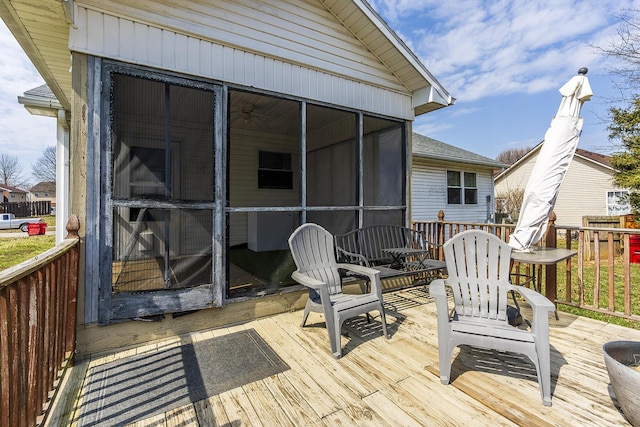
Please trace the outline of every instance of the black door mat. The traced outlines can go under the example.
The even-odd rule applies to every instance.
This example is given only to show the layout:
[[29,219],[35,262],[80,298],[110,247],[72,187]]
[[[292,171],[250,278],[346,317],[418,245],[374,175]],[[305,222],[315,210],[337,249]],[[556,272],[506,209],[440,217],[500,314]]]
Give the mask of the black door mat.
[[156,415],[285,371],[289,368],[254,329],[250,329],[202,341],[147,354],[133,356],[91,368],[88,372],[82,406],[78,422],[78,426],[117,426],[124,425]]

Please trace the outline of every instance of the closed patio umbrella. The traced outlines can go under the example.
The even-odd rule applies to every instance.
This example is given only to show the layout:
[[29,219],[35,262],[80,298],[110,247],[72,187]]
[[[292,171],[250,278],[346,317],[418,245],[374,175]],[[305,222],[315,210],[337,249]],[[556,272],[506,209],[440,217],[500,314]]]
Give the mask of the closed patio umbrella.
[[547,229],[548,219],[554,207],[559,190],[574,155],[582,128],[583,120],[580,116],[580,110],[584,102],[590,99],[593,94],[586,76],[587,68],[581,68],[576,76],[572,78],[559,90],[562,96],[560,106],[545,135],[544,140],[526,187],[518,221],[516,228],[509,240],[509,244],[514,250],[523,251],[530,251],[530,247],[538,242],[542,237]]

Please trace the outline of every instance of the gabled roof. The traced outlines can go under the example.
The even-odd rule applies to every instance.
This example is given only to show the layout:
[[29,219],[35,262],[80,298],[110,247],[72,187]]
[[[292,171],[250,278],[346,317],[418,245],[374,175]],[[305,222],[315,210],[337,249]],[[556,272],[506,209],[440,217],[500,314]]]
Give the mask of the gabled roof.
[[54,182],[39,182],[39,183],[32,187],[28,190],[32,193],[37,192],[42,192],[55,193],[56,189],[56,183]]
[[413,132],[412,153],[414,157],[453,162],[462,163],[491,167],[497,169],[505,168],[509,166],[501,162],[445,143]]
[[611,168],[611,158],[610,156],[597,153],[578,148],[577,147],[575,155],[580,156],[584,158],[600,164],[600,165]]
[[[601,154],[578,148],[577,147],[574,157],[578,157],[590,162],[597,164],[605,168],[613,170],[611,163],[611,156]],[[530,159],[535,154],[540,150],[544,141],[542,141],[514,163],[496,175],[495,179],[499,180],[513,170]]]
[[[71,79],[71,63],[69,47],[69,27],[73,25],[73,5],[71,1],[49,0],[39,0],[36,5],[32,0],[0,0],[0,15],[14,36],[64,109],[70,110],[72,96]],[[453,104],[455,100],[427,69],[416,56],[365,0],[348,0],[340,1],[318,0],[338,21],[370,50],[387,69],[393,73],[407,90],[412,93],[414,113],[418,115]],[[137,3],[131,0],[131,4],[144,5],[144,2]]]
[[0,190],[5,191],[12,193],[22,193],[26,194],[28,192],[27,191],[20,189],[16,187],[11,186],[4,184],[0,184]]

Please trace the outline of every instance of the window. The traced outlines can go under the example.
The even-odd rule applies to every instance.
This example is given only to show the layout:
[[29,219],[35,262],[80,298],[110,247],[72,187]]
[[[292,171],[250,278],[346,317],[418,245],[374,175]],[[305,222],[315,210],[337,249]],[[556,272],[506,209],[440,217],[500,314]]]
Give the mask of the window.
[[477,193],[476,174],[474,173],[464,172],[464,204],[478,204],[477,197]]
[[292,168],[291,153],[283,153],[263,151],[259,151],[258,182],[258,188],[269,189],[293,189],[293,175]]
[[616,191],[607,191],[607,215],[612,216],[625,215],[630,213],[631,211],[629,199],[629,190],[618,190]]
[[453,171],[447,171],[447,204],[477,204],[477,184],[476,173]]

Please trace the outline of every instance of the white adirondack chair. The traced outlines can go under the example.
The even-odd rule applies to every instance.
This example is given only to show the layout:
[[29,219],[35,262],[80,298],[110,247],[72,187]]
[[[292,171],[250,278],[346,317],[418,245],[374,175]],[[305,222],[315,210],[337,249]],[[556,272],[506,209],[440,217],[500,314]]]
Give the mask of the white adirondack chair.
[[[443,245],[449,278],[434,280],[430,285],[430,295],[436,299],[437,314],[440,378],[443,385],[450,382],[451,360],[454,348],[462,344],[524,354],[535,364],[542,400],[545,406],[551,406],[550,376],[549,313],[555,310],[554,304],[545,297],[531,289],[511,284],[509,280],[511,247],[494,235],[480,230],[468,230],[454,236]],[[507,314],[507,300],[511,290],[519,294],[533,307],[533,321],[530,329],[519,329],[509,324]],[[450,313],[445,285],[451,287],[454,301],[453,317]]]
[[[384,337],[388,337],[385,314],[383,306],[382,293],[378,270],[358,265],[337,263],[333,235],[317,224],[308,223],[299,227],[293,232],[288,241],[297,270],[292,273],[292,277],[295,281],[316,291],[320,297],[320,303],[314,302],[310,297],[307,301],[304,312],[302,325],[303,327],[310,312],[322,312],[324,315],[332,352],[335,358],[340,358],[342,354],[340,334],[343,322],[347,319],[376,310],[380,313]],[[362,294],[343,294],[340,269],[353,272],[358,275],[367,277],[370,282],[370,292]]]

